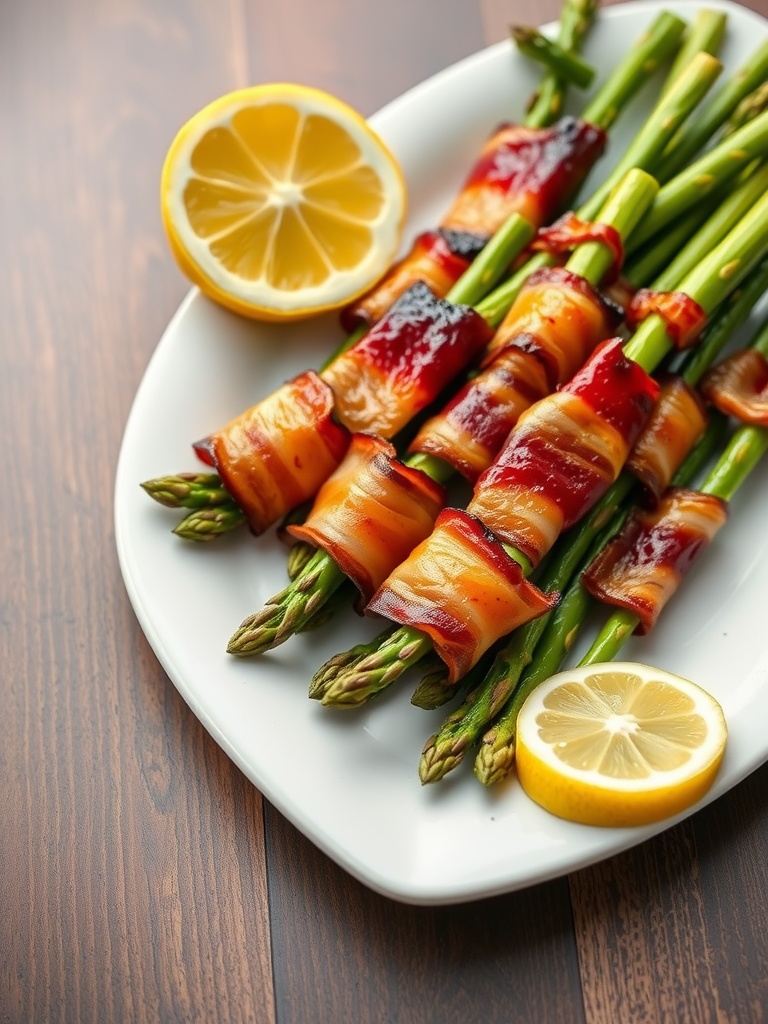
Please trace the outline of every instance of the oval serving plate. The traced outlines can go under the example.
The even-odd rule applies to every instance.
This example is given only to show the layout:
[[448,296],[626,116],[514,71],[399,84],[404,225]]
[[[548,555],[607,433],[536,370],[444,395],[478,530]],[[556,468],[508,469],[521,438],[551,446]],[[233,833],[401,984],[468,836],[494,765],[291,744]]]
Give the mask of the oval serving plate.
[[[472,776],[470,759],[442,783],[422,789],[416,772],[421,749],[446,712],[425,713],[409,705],[414,679],[408,678],[365,708],[344,713],[328,711],[306,697],[312,672],[329,656],[377,633],[382,624],[341,613],[327,628],[297,638],[260,659],[235,660],[225,654],[227,640],[239,623],[285,585],[285,550],[272,533],[257,540],[243,530],[210,545],[186,545],[170,533],[179,516],[150,502],[138,486],[143,479],[197,467],[189,444],[227,422],[291,375],[320,363],[342,338],[334,317],[282,328],[239,320],[192,291],[160,340],[135,399],[125,431],[116,477],[115,516],[118,552],[125,584],[141,626],[170,679],[212,736],[270,801],[327,854],[374,891],[416,905],[455,903],[515,890],[571,871],[627,848],[673,824],[672,820],[638,830],[601,830],[562,822],[530,803],[513,780],[487,792]],[[758,617],[764,617],[764,582],[768,568],[768,536],[759,506],[768,499],[768,467],[760,465],[734,502],[732,519],[649,638],[629,643],[621,657],[654,663],[698,681],[722,701],[731,735],[723,767],[707,802],[727,791],[768,758],[768,650]],[[435,223],[451,201],[483,140],[498,121],[519,118],[537,77],[506,41],[460,62],[394,101],[370,120],[400,159],[409,184],[411,212],[405,238]],[[604,10],[588,41],[584,54],[604,74],[663,8],[661,3],[640,1]],[[722,56],[728,72],[738,66],[768,32],[765,20],[735,4],[707,0],[730,15]],[[607,155],[592,180],[599,181],[650,109],[652,89],[645,90],[616,125]],[[680,2],[675,11],[691,20],[700,4]]]

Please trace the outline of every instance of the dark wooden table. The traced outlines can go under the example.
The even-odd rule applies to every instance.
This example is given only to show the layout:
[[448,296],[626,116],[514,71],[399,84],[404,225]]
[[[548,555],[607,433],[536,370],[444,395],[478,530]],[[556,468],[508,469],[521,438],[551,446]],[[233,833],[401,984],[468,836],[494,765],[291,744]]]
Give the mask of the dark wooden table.
[[[298,80],[331,90],[367,114],[434,71],[504,35],[510,20],[542,21],[557,14],[558,0],[391,0],[385,6],[359,0],[206,3],[202,0],[7,1],[0,10],[0,324],[1,447],[0,644],[2,807],[0,818],[0,1020],[10,1024],[136,1021],[305,1024],[344,1022],[728,1021],[737,1024],[768,1020],[768,766],[692,819],[627,854],[533,889],[472,904],[437,909],[403,906],[370,892],[321,854],[266,802],[209,737],[166,678],[136,622],[118,570],[112,522],[113,478],[124,422],[149,356],[188,287],[169,257],[158,215],[158,175],[165,151],[179,124],[213,97],[256,80]],[[768,0],[750,0],[766,16]]]

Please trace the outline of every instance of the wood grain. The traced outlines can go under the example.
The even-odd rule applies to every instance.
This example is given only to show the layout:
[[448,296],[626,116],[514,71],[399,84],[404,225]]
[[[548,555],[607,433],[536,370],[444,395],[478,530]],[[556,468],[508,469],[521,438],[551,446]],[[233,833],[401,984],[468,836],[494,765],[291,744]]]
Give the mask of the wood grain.
[[[368,114],[425,76],[505,34],[510,20],[545,21],[556,17],[559,0],[393,0],[385,6],[357,0],[207,3],[203,0],[59,0],[0,5],[0,179],[0,512],[0,695],[3,707],[0,764],[4,801],[0,825],[0,1022],[194,1022],[280,1024],[501,1022],[761,1022],[768,1006],[768,933],[765,929],[768,849],[768,766],[690,821],[612,861],[522,893],[459,907],[430,909],[401,906],[368,891],[319,852],[259,796],[200,726],[159,667],[130,609],[117,564],[112,523],[113,474],[127,412],[153,348],[188,287],[169,257],[158,216],[157,183],[163,156],[179,124],[212,97],[251,81],[288,78],[325,87]],[[750,0],[750,6],[768,17],[768,0]]]
[[574,1024],[583,1020],[580,1002],[572,999],[579,986],[567,885],[563,879],[528,891],[457,907],[437,908],[402,906],[365,889],[328,860],[267,804],[267,829],[273,921],[274,974],[278,1021],[406,1021],[410,1024],[483,1020],[485,1024],[506,1024],[548,1020]]
[[[137,627],[118,572],[112,524],[112,490],[115,461],[129,404],[151,351],[187,287],[170,265],[158,218],[157,181],[166,145],[189,108],[234,85],[241,41],[209,4],[175,4],[161,14],[152,3],[31,3],[3,6],[1,68],[8,102],[2,108],[0,298],[3,320],[2,401],[4,542],[0,547],[2,582],[3,769],[5,810],[0,839],[3,909],[0,919],[0,1019],[20,1022],[152,1020],[272,1020],[273,1009],[261,798],[209,739],[169,685]],[[249,956],[230,957],[231,949],[248,949]]]

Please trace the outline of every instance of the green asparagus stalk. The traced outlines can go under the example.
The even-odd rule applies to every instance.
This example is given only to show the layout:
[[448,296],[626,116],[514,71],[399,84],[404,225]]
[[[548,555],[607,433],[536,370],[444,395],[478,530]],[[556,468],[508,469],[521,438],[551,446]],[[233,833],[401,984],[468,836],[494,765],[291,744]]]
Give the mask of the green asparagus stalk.
[[[569,589],[547,625],[534,663],[529,666],[501,715],[483,737],[475,762],[475,775],[486,785],[496,784],[510,773],[514,760],[517,716],[528,694],[541,682],[559,670],[579,631],[593,601],[577,580]],[[705,493],[715,494],[727,500],[732,497],[768,448],[768,429],[742,426],[734,434],[724,452],[700,488]],[[580,664],[591,664],[612,660],[635,629],[638,618],[622,610],[611,616]],[[689,486],[709,460],[723,433],[725,418],[713,414],[710,428],[686,461],[673,482],[677,486]],[[717,347],[721,347],[741,319],[749,313],[751,304],[744,309],[745,299],[739,298],[716,326],[717,346],[712,342],[713,358]],[[768,260],[752,276],[751,287],[760,282],[764,288],[768,280]],[[768,324],[752,344],[759,350],[768,355]],[[702,369],[689,372],[689,384],[700,378]],[[596,546],[601,547],[605,537]]]
[[192,512],[177,524],[173,531],[178,536],[185,540],[204,541],[211,541],[245,523],[245,515],[230,497],[226,502],[213,507],[200,508]]
[[684,38],[683,43],[673,63],[666,82],[662,89],[662,96],[667,91],[671,84],[699,52],[705,52],[717,57],[726,29],[727,17],[723,12],[703,7],[697,13]]
[[726,139],[736,131],[768,108],[768,81],[766,81],[738,105],[723,129],[723,138]]
[[528,26],[516,25],[510,27],[510,34],[518,49],[526,56],[541,63],[559,78],[582,89],[588,88],[592,83],[596,73],[595,68],[574,51],[565,48],[547,37],[535,28]]
[[764,159],[768,154],[768,111],[765,111],[736,131],[732,135],[692,164],[661,188],[652,208],[642,227],[631,239],[630,251],[634,251],[670,222],[669,207],[674,207],[678,214],[690,209],[713,191],[719,185],[742,172],[754,159]]
[[[248,656],[261,653],[285,641],[315,612],[345,578],[343,572],[326,552],[318,549],[300,575],[256,613],[247,617],[229,641],[228,652],[238,656]],[[628,173],[607,204],[602,214],[603,223],[612,224],[622,235],[628,234],[641,218],[656,191],[656,182],[642,171]],[[579,247],[568,262],[568,266],[597,284],[610,266],[611,255],[602,243],[588,243]],[[433,477],[440,471],[449,472],[451,468],[437,460],[412,459],[407,462],[428,470]]]
[[[586,36],[593,23],[597,10],[597,0],[565,0],[562,7],[559,21],[557,42],[562,49],[575,53],[579,52]],[[525,120],[528,127],[543,127],[554,122],[562,114],[568,83],[550,70],[543,78],[529,105]]]
[[231,500],[230,495],[222,485],[219,477],[215,474],[182,473],[177,475],[167,476],[146,481],[141,484],[142,488],[158,503],[170,508],[200,509],[225,504]]
[[[721,65],[707,54],[701,54],[683,76],[678,78],[666,96],[658,103],[624,155],[604,182],[575,212],[579,218],[587,221],[596,219],[609,196],[630,168],[639,168],[654,174],[654,167],[667,143],[678,127],[689,116],[719,73]],[[477,309],[491,325],[497,326],[514,300],[528,275],[538,268],[553,264],[554,258],[544,252],[532,257],[521,270],[478,303]],[[592,124],[602,124],[600,117],[610,116],[611,109],[606,110],[599,99],[607,89],[601,91],[582,116]],[[663,219],[666,228],[687,206],[676,207],[674,201],[665,204],[659,219]],[[689,184],[681,192],[684,201],[691,206],[694,187]],[[730,171],[730,165],[724,162],[718,169],[727,181],[726,170]],[[621,65],[616,72],[616,78],[620,80],[624,78]]]
[[[768,195],[765,195],[713,251],[705,257],[680,285],[680,289],[701,306],[709,316],[740,283],[764,253],[768,236]],[[340,674],[324,695],[323,703],[336,706],[350,706],[365,702],[396,678],[393,669],[398,665],[398,652],[404,649],[409,653],[401,671],[415,663],[432,650],[431,640],[417,629],[407,626],[394,629],[385,644],[386,654],[380,652],[356,664],[352,671]],[[655,314],[646,319],[625,346],[625,354],[651,373],[673,348],[664,321]],[[520,554],[508,548],[511,558]]]
[[704,109],[697,113],[697,117],[681,128],[671,142],[659,169],[660,181],[667,181],[687,165],[733,114],[739,104],[768,79],[768,42],[761,44],[748,59],[723,85]]
[[[691,211],[670,229],[665,229],[660,238],[654,238],[643,256],[626,268],[625,277],[635,286],[642,286],[653,280],[655,289],[663,291],[672,289],[694,266],[691,253],[710,251],[757,201],[768,191],[768,163],[748,169],[742,182],[734,189],[723,195],[720,190],[714,195],[712,205],[706,202]],[[690,246],[683,244],[694,237],[697,243]],[[681,223],[683,232],[678,234]],[[685,223],[692,219],[692,224]]]
[[722,71],[722,63],[709,54],[702,52],[695,56],[688,66],[674,81],[662,99],[655,105],[644,126],[624,152],[609,176],[578,212],[580,216],[588,220],[593,219],[604,203],[607,195],[627,170],[634,167],[654,171],[661,155],[676,131],[700,102]]
[[448,685],[446,680],[445,665],[438,655],[427,657],[422,665],[422,675],[411,697],[411,702],[414,706],[427,710],[434,710],[470,691],[482,678],[488,667],[484,658],[461,679],[457,685]]

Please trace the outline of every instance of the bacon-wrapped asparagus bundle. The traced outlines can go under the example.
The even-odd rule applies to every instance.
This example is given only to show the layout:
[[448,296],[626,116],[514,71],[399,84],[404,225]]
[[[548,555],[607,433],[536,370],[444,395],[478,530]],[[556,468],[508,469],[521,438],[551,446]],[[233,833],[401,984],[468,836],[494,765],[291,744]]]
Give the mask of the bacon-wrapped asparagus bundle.
[[[504,195],[509,209],[515,209],[522,202],[531,216],[546,216],[564,197],[556,195],[556,188],[563,187],[569,192],[568,182],[576,183],[583,177],[590,159],[594,160],[602,150],[601,134],[634,92],[638,81],[647,75],[676,46],[684,26],[680,19],[668,15],[658,18],[648,36],[638,43],[585,112],[584,122],[592,127],[587,131],[567,124],[556,143],[557,132],[543,149],[548,154],[549,168],[533,170],[529,152],[523,163],[524,174],[506,175],[514,188],[501,191],[487,179],[493,168],[493,159],[481,158],[484,169],[476,170],[462,193],[461,214],[454,209],[450,221],[457,224],[460,216],[466,221],[468,197],[475,195],[479,209],[495,210],[493,215],[497,223],[499,194]],[[519,213],[513,213],[505,222],[503,233],[507,245],[477,269],[474,264],[451,291],[450,299],[471,304],[493,284],[494,279],[529,240],[540,224],[530,222]],[[231,428],[239,456],[243,455],[248,432],[242,430],[247,413],[233,421]],[[144,488],[150,493],[156,490],[168,492],[164,481],[147,481]],[[212,448],[230,449],[225,437],[202,447],[203,452]],[[257,431],[256,458],[264,444],[263,429]],[[287,512],[296,492],[292,486],[284,504]],[[277,457],[285,441],[276,438],[272,443]],[[266,502],[274,511],[277,506],[273,484],[272,499]],[[258,425],[261,429],[268,418],[257,412]],[[250,515],[251,527],[261,528]],[[239,496],[234,493],[231,497],[238,504]],[[230,428],[226,427],[218,434],[225,435]],[[595,116],[589,120],[590,109],[595,111]],[[561,166],[557,166],[554,156],[558,156]],[[542,147],[534,145],[533,150],[542,151]],[[190,536],[198,536],[192,527]],[[218,457],[209,455],[215,464]],[[365,429],[377,429],[373,424]],[[493,203],[487,197],[492,193]]]
[[[708,314],[731,293],[760,257],[765,250],[765,231],[768,224],[768,197],[764,197],[727,237],[684,281],[680,288]],[[409,663],[413,663],[414,649],[426,653],[432,649],[431,637],[407,624],[401,627],[370,656],[359,659],[346,671],[340,671],[336,660],[334,681],[323,691],[323,702],[344,705],[365,700],[376,692],[381,678],[393,679],[399,649],[408,649]],[[645,320],[627,345],[626,355],[647,370],[656,367],[670,350],[672,343],[665,322],[657,312]],[[536,554],[541,548],[525,537],[529,550]],[[520,528],[516,527],[513,536],[522,536]],[[516,474],[519,468],[512,459],[512,464]],[[495,484],[496,476],[492,474],[490,483]],[[526,556],[516,550],[517,558]],[[374,597],[373,608],[379,602]]]

